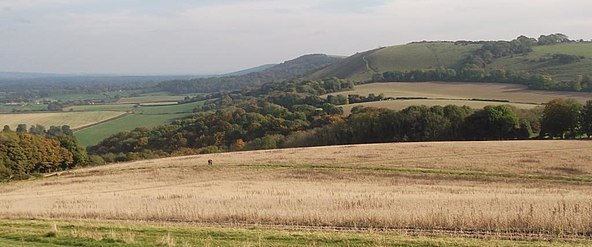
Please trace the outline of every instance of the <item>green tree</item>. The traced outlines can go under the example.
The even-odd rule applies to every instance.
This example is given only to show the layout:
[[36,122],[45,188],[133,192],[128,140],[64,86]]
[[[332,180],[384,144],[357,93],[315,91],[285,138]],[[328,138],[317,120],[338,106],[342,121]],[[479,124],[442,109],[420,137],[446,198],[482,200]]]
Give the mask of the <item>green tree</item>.
[[19,133],[25,133],[27,132],[27,128],[26,124],[19,124],[17,127],[16,132]]
[[486,106],[483,110],[477,111],[465,119],[464,126],[464,134],[465,138],[470,139],[484,140],[491,139],[496,139],[500,140],[514,138],[516,133],[519,128],[519,122],[516,114],[509,105],[500,105],[498,106]]
[[555,99],[547,103],[544,108],[541,120],[541,131],[540,136],[542,137],[546,136],[563,138],[568,137],[575,137],[579,126],[578,122],[582,105],[574,99],[567,99],[567,100],[559,98],[560,99]]
[[580,121],[581,129],[582,133],[587,134],[588,138],[592,137],[592,100],[588,100],[584,106],[581,112],[581,117]]

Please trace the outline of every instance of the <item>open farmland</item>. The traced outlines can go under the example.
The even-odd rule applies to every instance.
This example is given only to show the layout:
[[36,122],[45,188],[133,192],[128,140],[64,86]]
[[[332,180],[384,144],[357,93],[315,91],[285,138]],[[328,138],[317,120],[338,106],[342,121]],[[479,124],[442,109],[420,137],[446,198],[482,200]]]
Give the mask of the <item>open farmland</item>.
[[350,104],[341,106],[344,110],[344,114],[347,115],[351,114],[351,109],[357,106],[361,106],[379,108],[383,108],[395,110],[401,110],[411,106],[415,106],[424,105],[428,107],[437,106],[453,105],[464,106],[468,106],[474,109],[481,109],[486,106],[493,105],[510,105],[517,108],[522,109],[531,109],[538,106],[534,104],[508,103],[504,102],[480,101],[462,100],[434,100],[418,99],[416,100],[390,100],[370,102]]
[[341,92],[332,95],[342,95],[355,94],[366,96],[371,93],[377,95],[383,93],[385,97],[422,98],[424,99],[402,99],[385,101],[361,103],[345,105],[343,107],[345,114],[349,114],[352,108],[359,105],[399,110],[414,105],[424,105],[429,106],[442,105],[457,105],[461,106],[465,105],[473,108],[480,109],[488,105],[495,105],[506,104],[511,105],[517,108],[528,109],[535,107],[556,98],[573,98],[583,103],[588,100],[592,100],[592,93],[574,92],[550,91],[530,90],[521,85],[498,83],[433,82],[391,82],[387,83],[374,83],[355,86],[354,90]]
[[[65,172],[58,176],[0,185],[0,216],[7,219],[43,219],[64,222],[74,219],[168,222],[237,228],[252,227],[320,230],[324,229],[359,230],[381,229],[390,234],[423,234],[449,237],[474,236],[496,239],[556,239],[560,245],[564,239],[577,239],[577,243],[590,244],[592,221],[592,141],[507,141],[503,142],[456,142],[375,144],[226,153],[142,161]],[[214,159],[214,166],[206,166],[208,159]],[[19,224],[9,220],[3,224]]]
[[145,96],[131,97],[126,98],[122,98],[116,102],[119,104],[138,104],[149,103],[172,102],[176,102],[185,98],[185,96],[180,96],[160,95],[149,95]]
[[345,95],[352,94],[356,94],[366,96],[371,93],[378,94],[382,93],[387,97],[427,97],[428,99],[482,99],[507,100],[513,103],[523,103],[542,104],[556,98],[573,98],[583,103],[588,100],[592,99],[592,93],[576,92],[550,91],[530,90],[523,86],[514,84],[494,83],[476,83],[454,82],[391,82],[389,83],[375,83],[359,85],[355,87],[353,91],[346,91],[334,94],[341,94]]
[[97,109],[128,109],[133,112],[125,116],[88,127],[75,132],[75,135],[83,146],[89,146],[97,144],[102,140],[116,133],[124,131],[129,131],[139,127],[153,127],[169,123],[176,119],[190,115],[196,107],[200,107],[204,101],[190,103],[159,106],[144,106],[134,107],[130,105],[123,104],[109,105],[79,106],[75,110],[92,112]]
[[20,124],[25,124],[29,126],[37,124],[42,125],[46,127],[53,126],[69,125],[73,129],[81,128],[121,116],[126,112],[108,111],[94,111],[92,112],[63,112],[41,113],[8,114],[0,114],[0,125],[9,125],[14,130]]

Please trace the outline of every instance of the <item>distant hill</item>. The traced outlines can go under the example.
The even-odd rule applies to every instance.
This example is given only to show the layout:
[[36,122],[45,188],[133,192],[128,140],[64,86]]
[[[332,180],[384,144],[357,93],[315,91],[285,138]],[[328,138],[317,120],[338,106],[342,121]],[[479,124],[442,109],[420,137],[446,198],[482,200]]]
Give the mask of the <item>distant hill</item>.
[[157,89],[179,94],[184,93],[197,93],[195,92],[205,93],[216,92],[222,90],[229,90],[229,91],[242,89],[246,87],[254,87],[269,82],[300,78],[318,70],[340,61],[344,58],[343,57],[324,55],[326,54],[312,54],[299,57],[265,69],[257,72],[252,72],[247,74],[243,74],[218,77],[191,79],[193,80],[179,80],[162,82],[157,85]]
[[261,72],[265,70],[275,66],[279,64],[264,64],[266,65],[262,65],[255,67],[251,68],[230,73],[228,73],[221,76],[240,76],[252,73]]
[[[307,75],[305,79],[319,79],[334,77],[359,81],[370,81],[376,76],[380,76],[386,72],[398,72],[402,73],[416,71],[426,72],[419,77],[407,74],[407,80],[410,76],[413,81],[439,80],[484,81],[516,83],[525,84],[532,88],[541,89],[583,91],[592,91],[592,42],[578,41],[573,41],[561,34],[553,34],[547,36],[543,35],[538,40],[522,36],[512,41],[447,41],[419,42],[376,49],[357,53],[338,62]],[[442,70],[450,69],[455,71],[454,76],[435,78],[430,73],[438,69]],[[548,37],[557,38],[548,42]]]
[[311,79],[317,79],[331,77],[333,76],[344,79],[350,79],[363,81],[371,79],[373,74],[382,73],[389,71],[407,71],[417,69],[434,69],[440,67],[454,67],[458,65],[460,61],[469,56],[478,49],[481,45],[474,44],[468,45],[456,45],[451,42],[430,42],[428,43],[417,43],[385,47],[355,54],[347,58],[342,61],[315,72],[308,77]]

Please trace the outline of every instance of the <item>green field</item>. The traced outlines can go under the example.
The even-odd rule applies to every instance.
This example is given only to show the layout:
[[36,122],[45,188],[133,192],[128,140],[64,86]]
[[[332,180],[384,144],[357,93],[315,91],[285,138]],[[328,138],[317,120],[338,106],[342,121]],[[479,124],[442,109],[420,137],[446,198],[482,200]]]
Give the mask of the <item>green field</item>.
[[122,104],[136,104],[146,103],[167,102],[174,102],[185,99],[185,96],[181,96],[159,95],[147,95],[145,96],[131,97],[125,98],[121,98],[121,99],[117,101],[117,103]]
[[10,113],[14,111],[12,110],[18,111],[25,112],[44,111],[48,109],[48,106],[45,104],[28,104],[23,106],[19,105],[10,105],[0,104],[0,113]]
[[[141,106],[133,108],[133,113],[126,116],[85,128],[75,132],[75,135],[82,145],[86,146],[95,145],[100,141],[116,133],[124,131],[129,131],[139,127],[153,127],[169,123],[174,120],[180,118],[190,115],[196,107],[203,105],[203,102],[191,102],[193,103],[165,106]],[[129,105],[113,105],[114,109],[123,108]],[[95,106],[101,109],[106,109],[103,107],[107,107],[110,105],[105,105],[103,106]],[[83,108],[89,110],[94,109],[88,105],[89,108]]]

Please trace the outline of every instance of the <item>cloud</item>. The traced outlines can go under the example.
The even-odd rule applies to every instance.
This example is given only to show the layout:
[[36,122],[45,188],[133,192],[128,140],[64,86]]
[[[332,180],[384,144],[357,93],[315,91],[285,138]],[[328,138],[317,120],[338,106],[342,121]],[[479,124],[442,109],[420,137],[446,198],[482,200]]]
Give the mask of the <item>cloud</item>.
[[224,72],[269,63],[275,63],[308,53],[322,53],[345,55],[382,46],[420,40],[495,39],[510,39],[522,34],[534,36],[546,33],[563,32],[575,38],[592,39],[592,19],[587,12],[592,6],[592,2],[573,0],[546,0],[537,2],[506,0],[491,1],[447,0],[374,0],[366,1],[344,0],[314,0],[190,1],[100,0],[28,0],[8,1],[0,0],[0,8],[13,8],[11,20],[28,20],[31,24],[16,26],[16,22],[0,21],[0,34],[3,38],[3,44],[0,48],[0,70],[16,70],[58,72],[161,73],[201,73]]
[[78,3],[76,4],[81,4],[88,1],[82,0],[0,0],[0,9],[9,10],[14,10],[26,8],[33,8],[42,7],[50,5],[60,5]]

